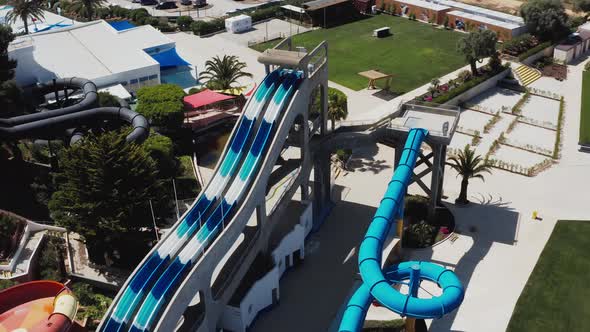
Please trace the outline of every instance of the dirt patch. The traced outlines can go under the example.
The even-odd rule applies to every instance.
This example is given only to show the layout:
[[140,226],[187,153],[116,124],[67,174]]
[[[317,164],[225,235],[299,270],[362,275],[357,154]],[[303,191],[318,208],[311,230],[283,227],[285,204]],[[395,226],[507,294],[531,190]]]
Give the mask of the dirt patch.
[[566,66],[559,64],[553,64],[543,67],[542,72],[543,75],[553,77],[560,81],[567,79],[567,66]]

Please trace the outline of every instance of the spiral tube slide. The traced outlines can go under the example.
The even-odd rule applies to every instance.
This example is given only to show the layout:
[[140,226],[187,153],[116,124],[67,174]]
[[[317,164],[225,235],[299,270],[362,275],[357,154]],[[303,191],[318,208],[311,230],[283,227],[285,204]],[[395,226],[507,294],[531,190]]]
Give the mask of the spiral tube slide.
[[29,282],[17,285],[0,292],[0,331],[57,332],[65,332],[69,331],[74,321],[77,312],[78,304],[72,292],[62,284],[57,282],[44,280]]
[[[421,144],[428,134],[428,130],[417,128],[410,130],[397,167],[372,221],[360,246],[358,264],[363,283],[351,297],[344,312],[340,326],[339,331],[346,332],[360,331],[370,304],[374,297],[383,306],[401,315],[417,318],[438,318],[456,309],[463,300],[464,289],[456,275],[451,271],[439,265],[426,262],[404,262],[390,268],[384,272],[381,268],[383,244],[396,217],[400,215],[406,190],[411,180]],[[426,279],[437,283],[444,290],[441,296],[428,299],[421,299],[417,297],[417,288],[421,279]],[[391,287],[391,283],[401,283],[409,278],[411,291],[406,295]]]

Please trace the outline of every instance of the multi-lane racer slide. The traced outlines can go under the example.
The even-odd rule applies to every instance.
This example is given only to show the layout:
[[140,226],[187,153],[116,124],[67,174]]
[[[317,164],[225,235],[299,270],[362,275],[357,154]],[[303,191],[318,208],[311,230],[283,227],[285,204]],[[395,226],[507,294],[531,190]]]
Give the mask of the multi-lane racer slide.
[[220,198],[228,189],[229,183],[237,176],[236,171],[242,165],[239,175],[247,164],[254,169],[251,156],[256,150],[259,155],[263,147],[253,148],[259,144],[264,144],[260,137],[270,134],[274,123],[269,115],[274,109],[277,114],[283,105],[276,103],[282,101],[277,96],[285,96],[286,82],[292,82],[292,74],[282,70],[273,72],[266,77],[246,106],[244,112],[232,134],[228,145],[210,183],[188,211],[179,220],[167,235],[136,269],[115,300],[99,330],[104,331],[127,331],[131,322],[147,321],[151,322],[162,304],[163,298],[160,294],[166,290],[172,290],[175,283],[183,278],[179,273],[185,270],[184,264],[197,258],[207,244],[216,234],[215,222],[222,216],[227,215],[232,210],[224,208]]
[[[413,261],[400,263],[382,270],[382,257],[383,245],[387,238],[392,223],[403,215],[403,202],[407,188],[410,183],[421,145],[428,134],[428,130],[416,128],[410,130],[397,167],[372,221],[360,246],[358,264],[363,283],[350,298],[343,315],[339,329],[342,332],[352,332],[361,331],[370,304],[374,298],[383,306],[403,316],[418,318],[439,318],[457,308],[463,300],[464,290],[462,285],[455,273],[439,265],[427,262],[419,262]],[[442,295],[429,298],[418,298],[418,292],[421,280],[428,280],[438,284],[442,291]],[[405,295],[391,285],[408,285],[408,291]]]

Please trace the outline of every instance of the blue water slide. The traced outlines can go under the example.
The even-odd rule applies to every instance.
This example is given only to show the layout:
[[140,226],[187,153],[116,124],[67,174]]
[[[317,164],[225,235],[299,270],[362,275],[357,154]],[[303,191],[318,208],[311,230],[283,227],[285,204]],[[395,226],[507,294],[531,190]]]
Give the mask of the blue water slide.
[[238,201],[244,194],[250,181],[255,177],[255,171],[263,159],[263,152],[269,143],[269,139],[283,110],[285,109],[301,78],[301,73],[296,72],[288,74],[275,94],[266,111],[247,156],[241,167],[237,177],[233,181],[221,202],[200,229],[197,234],[173,261],[159,278],[141,306],[133,322],[131,331],[149,331],[164,304],[171,297],[186,275],[203,252],[208,244],[212,242],[224,226],[224,222],[238,205]]
[[[421,144],[428,134],[428,130],[416,128],[410,131],[401,155],[400,161],[361,244],[359,252],[358,264],[363,283],[352,295],[346,307],[338,331],[345,332],[361,331],[371,301],[375,299],[383,306],[403,316],[418,318],[438,318],[454,310],[461,304],[464,294],[463,286],[455,273],[437,264],[413,261],[400,263],[384,270],[381,269],[383,245],[389,233],[391,226],[395,219],[402,216],[403,200],[411,180]],[[429,280],[438,284],[443,290],[442,295],[429,298],[418,298],[417,294],[419,286],[421,280]],[[410,287],[408,294],[403,294],[391,286],[394,284],[404,284]]]
[[157,251],[153,252],[133,276],[113,310],[112,314],[107,318],[102,331],[121,331],[129,320],[146,291],[167,265],[175,253],[181,248],[200,226],[201,220],[205,219],[208,211],[218,200],[223,190],[237,169],[238,163],[244,151],[244,147],[256,122],[268,101],[272,97],[280,77],[279,71],[275,71],[268,75],[256,91],[252,99],[248,104],[229,142],[230,146],[225,155],[218,170],[205,190],[182,218],[180,223],[173,231],[174,233],[164,239]]

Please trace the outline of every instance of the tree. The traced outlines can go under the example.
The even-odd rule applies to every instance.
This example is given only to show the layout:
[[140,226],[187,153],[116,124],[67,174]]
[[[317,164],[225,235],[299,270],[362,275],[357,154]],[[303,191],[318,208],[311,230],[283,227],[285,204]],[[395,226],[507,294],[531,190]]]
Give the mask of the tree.
[[247,65],[243,62],[239,61],[238,57],[231,55],[232,56],[224,55],[222,59],[217,56],[205,62],[205,70],[201,75],[201,77],[207,80],[207,86],[212,89],[219,90],[223,90],[232,88],[232,85],[238,82],[238,79],[245,77],[252,77],[252,74],[244,71]]
[[143,144],[143,146],[150,156],[156,163],[158,171],[159,178],[170,178],[174,176],[178,170],[179,162],[174,154],[174,148],[172,140],[168,137],[154,132],[152,132]]
[[583,12],[587,13],[590,12],[590,0],[573,0],[573,3],[572,1],[574,11],[579,12]]
[[568,16],[562,3],[558,0],[529,0],[520,7],[520,14],[523,18],[527,27],[528,31],[542,40],[558,40],[568,33],[567,23],[568,19]]
[[496,52],[496,48],[497,38],[496,33],[490,30],[481,30],[472,32],[460,39],[457,45],[457,51],[464,55],[466,61],[470,64],[472,72],[474,76],[478,76],[476,62],[481,62],[486,57],[493,56]]
[[335,122],[346,118],[348,114],[347,103],[347,97],[344,93],[339,90],[333,88],[329,88],[328,93],[328,117],[331,121],[331,128],[333,132],[335,129]]
[[7,22],[15,23],[19,18],[23,22],[25,30],[25,34],[29,34],[28,21],[30,19],[35,19],[39,20],[44,18],[44,14],[42,6],[42,2],[38,0],[10,0],[7,4],[13,7],[11,11],[6,15]]
[[469,203],[467,196],[468,185],[471,178],[478,178],[485,182],[483,173],[491,173],[491,167],[482,159],[480,155],[476,156],[475,151],[471,149],[469,145],[466,145],[463,150],[461,150],[455,155],[451,156],[449,165],[462,177],[460,194],[455,203],[464,204]]
[[0,23],[0,113],[1,111],[0,117],[10,117],[22,114],[24,109],[24,100],[22,96],[22,91],[18,86],[14,80],[15,70],[17,63],[15,60],[10,59],[8,52],[8,47],[15,37],[10,26],[2,25]]
[[151,159],[143,146],[124,141],[128,130],[106,132],[99,135],[91,134],[85,137],[82,144],[76,144],[61,152],[61,169],[55,176],[56,189],[51,198],[48,205],[52,219],[58,224],[83,236],[93,260],[101,262],[105,255],[112,255],[115,250],[124,246],[135,245],[125,241],[139,232],[142,227],[152,228],[149,200],[168,203],[167,193],[157,175],[156,163]]
[[96,11],[100,8],[105,4],[106,4],[106,0],[73,0],[71,4],[68,8],[71,11],[87,19],[87,21],[91,21]]
[[143,87],[137,91],[138,103],[136,111],[149,119],[151,124],[163,131],[174,132],[180,127],[184,118],[184,106],[182,101],[185,94],[183,90],[179,86],[172,84],[162,84],[157,86]]

